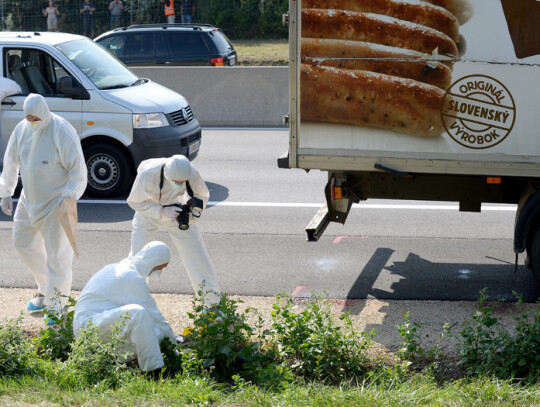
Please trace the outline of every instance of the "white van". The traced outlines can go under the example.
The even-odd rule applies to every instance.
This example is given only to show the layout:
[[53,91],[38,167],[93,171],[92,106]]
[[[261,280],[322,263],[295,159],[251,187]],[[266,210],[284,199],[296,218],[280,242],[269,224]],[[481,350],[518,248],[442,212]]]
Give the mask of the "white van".
[[23,105],[26,96],[30,93],[39,93],[45,97],[51,111],[67,119],[74,127],[80,136],[88,170],[88,183],[87,194],[94,196],[118,196],[128,192],[132,184],[137,166],[144,159],[182,154],[193,160],[198,153],[201,140],[201,128],[185,98],[179,94],[147,79],[138,77],[118,60],[88,38],[72,34],[49,32],[0,32],[0,48],[2,61],[0,75],[15,81],[23,89],[21,94],[7,97],[2,101],[0,113],[0,156],[2,160],[9,137],[16,124],[24,118]]

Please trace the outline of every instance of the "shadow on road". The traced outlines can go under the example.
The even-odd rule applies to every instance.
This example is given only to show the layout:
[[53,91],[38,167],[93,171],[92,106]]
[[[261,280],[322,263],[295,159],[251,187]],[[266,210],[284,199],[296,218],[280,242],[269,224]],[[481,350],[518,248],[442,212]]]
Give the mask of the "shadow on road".
[[210,201],[217,202],[221,202],[226,200],[229,196],[229,189],[226,187],[222,185],[211,182],[206,182],[206,184],[210,192]]
[[[540,294],[531,271],[520,265],[514,273],[514,265],[499,259],[500,264],[434,263],[422,258],[416,254],[410,253],[405,261],[388,264],[394,250],[387,248],[378,248],[359,275],[357,279],[348,292],[347,299],[369,298],[403,300],[476,301],[479,297],[479,293],[483,288],[487,288],[486,294],[492,299],[499,299],[509,301],[516,301],[517,297],[509,295],[512,290],[523,297],[525,302],[537,302]],[[391,281],[390,286],[382,287],[377,285],[379,277],[382,273],[386,274],[385,281]]]
[[[479,292],[485,287],[490,300],[502,300],[509,301],[496,307],[497,318],[504,318],[511,327],[513,315],[517,315],[517,296],[508,293],[514,292],[518,295],[522,295],[527,307],[532,311],[540,295],[532,273],[522,265],[514,273],[514,265],[502,260],[498,260],[499,264],[435,263],[422,258],[416,254],[410,253],[404,262],[388,263],[395,250],[387,248],[378,248],[360,274],[348,293],[346,300],[333,301],[335,305],[343,307],[338,313],[348,313],[361,325],[364,332],[375,331],[375,341],[388,347],[394,347],[404,339],[399,336],[397,326],[405,322],[404,313],[410,312],[411,321],[421,324],[418,333],[422,348],[431,349],[437,344],[445,323],[452,327],[454,335],[460,329],[464,320],[470,320],[476,308],[476,302],[480,296]],[[386,274],[384,281],[392,281],[385,287],[381,287],[378,279],[381,274]],[[365,298],[381,300],[368,302]]]

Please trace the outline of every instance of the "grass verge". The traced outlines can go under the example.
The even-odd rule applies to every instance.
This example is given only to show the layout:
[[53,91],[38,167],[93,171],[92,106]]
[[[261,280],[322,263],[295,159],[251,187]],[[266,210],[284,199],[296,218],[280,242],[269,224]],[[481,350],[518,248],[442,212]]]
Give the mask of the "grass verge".
[[237,52],[238,56],[238,65],[243,66],[288,66],[289,55],[288,40],[267,40],[263,41],[251,40],[239,40],[237,41],[232,41],[233,45]]
[[[373,353],[371,335],[355,329],[348,314],[339,315],[339,323],[331,317],[331,302],[326,295],[314,294],[300,303],[288,294],[279,294],[273,306],[271,327],[264,330],[264,321],[256,309],[237,310],[239,302],[222,295],[217,309],[206,307],[202,288],[193,302],[193,311],[188,313],[193,325],[185,337],[187,345],[176,345],[165,339],[160,343],[165,365],[159,376],[142,374],[133,360],[126,364],[123,324],[130,316],[126,315],[113,326],[110,338],[103,342],[96,327],[91,324],[77,338],[73,338],[72,323],[74,301],[70,300],[55,324],[35,338],[27,338],[20,326],[22,316],[0,327],[0,405],[157,406],[306,406],[540,406],[540,359],[538,343],[540,336],[540,304],[536,311],[523,308],[520,300],[513,331],[505,330],[493,313],[493,305],[482,290],[477,310],[457,334],[461,337],[459,368],[462,375],[448,376],[443,372],[446,359],[439,348],[422,349],[419,342],[419,323],[411,320],[408,312],[404,314],[405,322],[397,326],[403,340],[398,357]],[[250,317],[257,317],[255,325],[247,324]],[[444,335],[452,335],[446,324]]]
[[240,383],[230,386],[219,385],[209,379],[191,378],[180,378],[158,382],[149,381],[141,377],[135,377],[117,389],[108,389],[100,386],[83,390],[74,389],[58,391],[57,384],[53,381],[25,377],[3,380],[0,385],[0,405],[95,406],[197,406],[201,405],[242,407],[247,406],[386,406],[460,406],[493,407],[536,406],[540,405],[540,386],[520,386],[511,382],[487,378],[479,378],[449,383],[441,387],[432,382],[428,377],[416,376],[402,383],[367,384],[363,383],[334,386],[315,384],[291,385],[284,389],[279,390],[266,389],[246,383]]

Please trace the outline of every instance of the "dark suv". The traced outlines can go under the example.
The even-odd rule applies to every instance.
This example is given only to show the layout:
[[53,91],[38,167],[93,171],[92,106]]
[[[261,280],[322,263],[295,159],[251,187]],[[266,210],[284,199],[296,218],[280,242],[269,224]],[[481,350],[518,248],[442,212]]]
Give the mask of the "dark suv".
[[185,65],[232,66],[237,64],[237,54],[232,45],[222,30],[208,24],[147,24],[118,28],[96,37],[94,41],[109,51],[128,66],[155,65]]

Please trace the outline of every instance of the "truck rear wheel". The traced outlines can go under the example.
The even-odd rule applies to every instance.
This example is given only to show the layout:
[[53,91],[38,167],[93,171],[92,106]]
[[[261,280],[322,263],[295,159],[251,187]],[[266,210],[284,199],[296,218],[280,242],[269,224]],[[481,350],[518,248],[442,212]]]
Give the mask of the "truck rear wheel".
[[530,268],[537,283],[537,285],[540,289],[540,227],[535,231],[528,253],[528,268]]
[[87,148],[84,152],[88,173],[88,186],[86,192],[87,195],[98,197],[107,197],[120,196],[126,194],[131,187],[133,180],[133,172],[126,156],[120,149],[113,145],[102,143],[98,143]]

